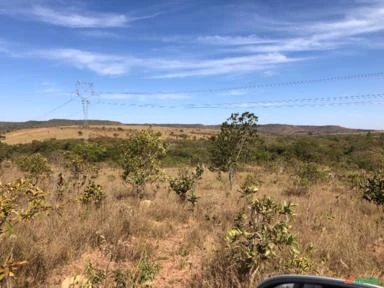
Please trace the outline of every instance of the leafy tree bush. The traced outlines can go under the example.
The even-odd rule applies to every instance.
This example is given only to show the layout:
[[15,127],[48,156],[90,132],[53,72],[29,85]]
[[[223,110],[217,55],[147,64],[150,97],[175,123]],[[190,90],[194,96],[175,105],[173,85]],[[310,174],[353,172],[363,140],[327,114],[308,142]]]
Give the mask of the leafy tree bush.
[[86,142],[88,143],[80,143],[76,145],[73,149],[73,152],[81,157],[83,160],[91,163],[100,162],[104,161],[106,158],[106,148],[100,144],[96,143]]
[[263,198],[252,201],[248,204],[247,208],[242,211],[235,220],[235,225],[226,235],[228,254],[229,259],[236,271],[239,279],[243,280],[251,277],[254,272],[277,268],[280,270],[284,268],[293,272],[304,271],[309,269],[309,261],[305,257],[301,257],[295,235],[291,230],[289,223],[294,214],[294,209],[295,205],[291,203],[280,203],[268,197],[264,196]]
[[0,184],[0,238],[6,230],[10,231],[14,225],[22,221],[33,219],[36,216],[43,212],[48,210],[49,206],[46,201],[46,193],[34,184],[27,180],[19,179],[13,183],[5,184]]
[[258,118],[253,113],[245,112],[241,114],[237,113],[233,113],[221,126],[219,134],[211,138],[211,143],[209,151],[210,155],[211,169],[223,172],[228,172],[230,187],[232,190],[236,170],[239,164],[240,157],[244,151],[248,149],[251,143],[256,140],[257,134],[257,124]]
[[304,137],[301,137],[296,140],[292,145],[292,147],[290,147],[291,151],[290,151],[295,157],[296,158],[305,161],[319,162],[322,158],[324,154],[323,147],[321,146],[320,141],[316,141],[316,139]]
[[132,185],[134,191],[141,197],[143,194],[146,183],[158,179],[160,172],[160,159],[166,155],[166,144],[160,139],[160,135],[149,129],[139,131],[132,135],[125,143],[121,145],[121,163],[123,170],[123,174],[122,176],[124,180]]
[[200,180],[202,175],[204,171],[202,166],[198,165],[193,173],[185,169],[180,169],[177,178],[171,178],[169,182],[170,187],[179,197],[182,202],[189,201],[194,206],[198,199],[194,192],[194,187],[197,181]]
[[[12,183],[6,184],[0,184],[0,242],[6,237],[13,233],[13,227],[19,223],[31,220],[40,214],[51,208],[46,201],[46,194],[38,187],[29,181],[20,179]],[[12,278],[15,278],[15,271],[21,266],[27,264],[27,261],[22,260],[17,261],[13,260],[12,251],[10,254],[0,266],[0,288],[3,284],[7,287],[11,287]]]
[[96,206],[95,207],[99,208],[105,198],[105,194],[101,186],[92,181],[91,181],[84,190],[79,200],[84,205],[88,205],[92,204]]
[[375,174],[371,177],[367,178],[364,184],[362,184],[363,196],[363,198],[369,201],[374,202],[379,205],[384,205],[384,179],[383,172],[380,172]]
[[46,176],[50,175],[52,171],[48,163],[48,160],[40,154],[38,153],[34,153],[36,154],[28,155],[23,155],[16,158],[16,162],[18,166],[22,171],[27,173],[28,175],[27,176],[35,182],[36,184],[41,176]]
[[287,190],[287,194],[292,195],[303,196],[309,194],[309,188],[313,185],[321,181],[326,180],[328,176],[326,171],[322,170],[318,164],[311,162],[307,163],[303,162],[296,162],[294,165],[294,169],[295,173],[294,178],[294,187]]
[[168,140],[167,143],[168,147],[167,154],[163,160],[161,164],[172,167],[182,165],[190,165],[192,160],[193,163],[204,163],[208,162],[209,158],[208,150],[207,148],[209,144],[208,140],[204,139],[194,140],[187,140],[182,139],[178,140]]
[[243,183],[240,188],[241,198],[245,197],[249,199],[247,200],[250,200],[250,197],[257,193],[261,184],[261,182],[257,177],[256,175],[247,175]]

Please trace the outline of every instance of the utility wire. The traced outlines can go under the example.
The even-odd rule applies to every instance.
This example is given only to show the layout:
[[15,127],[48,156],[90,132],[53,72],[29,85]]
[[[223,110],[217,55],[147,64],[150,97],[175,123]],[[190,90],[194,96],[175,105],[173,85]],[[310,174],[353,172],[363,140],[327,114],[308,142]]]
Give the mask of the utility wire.
[[333,81],[354,80],[358,79],[377,78],[384,77],[384,72],[371,72],[367,73],[359,73],[318,78],[316,79],[309,79],[289,81],[282,82],[262,83],[251,83],[243,85],[221,88],[213,88],[194,90],[177,90],[155,91],[150,92],[136,91],[124,91],[120,92],[116,91],[110,91],[100,92],[96,95],[124,94],[131,95],[147,95],[180,94],[195,94],[208,93],[225,92],[229,92],[232,90],[245,90],[263,88],[269,88],[287,86],[291,86],[306,85],[326,82]]
[[45,113],[38,118],[43,118],[64,107],[71,103],[75,99],[72,97],[65,102],[59,105]]
[[173,109],[177,108],[192,109],[209,109],[232,108],[254,108],[259,107],[263,108],[276,107],[290,107],[319,106],[351,104],[372,103],[381,103],[380,100],[384,101],[384,93],[367,94],[344,96],[304,98],[296,98],[276,100],[267,101],[249,102],[223,103],[188,104],[180,104],[168,105],[145,103],[141,104],[112,101],[107,101],[99,100],[94,103],[97,104],[117,106],[123,106],[139,108],[160,108]]
[[[249,83],[251,84],[222,88],[215,88],[195,90],[177,90],[144,92],[136,91],[111,92],[111,91],[95,93],[92,88],[92,92],[89,98],[97,96],[99,100],[97,100],[96,104],[116,105],[135,107],[168,108],[180,108],[180,105],[166,105],[144,104],[130,104],[106,100],[101,98],[102,95],[115,94],[140,95],[158,95],[182,93],[183,94],[195,94],[223,92],[242,89],[242,90],[262,88],[267,88],[285,86],[289,86],[306,85],[331,81],[336,81],[384,77],[384,72],[369,72],[367,73],[359,73],[326,77],[314,79],[310,79],[270,83]],[[278,101],[284,103],[288,102],[321,101],[336,101],[341,99],[345,99],[373,97],[382,97],[381,93],[369,96],[369,94],[363,95],[336,97],[308,98],[298,98],[282,100]],[[45,113],[38,118],[43,118],[66,106],[76,99],[72,96],[70,99]],[[220,105],[233,105],[237,103],[223,103],[221,104],[201,104],[202,108],[218,107]],[[249,104],[266,106],[268,104],[261,102],[246,102]],[[183,108],[200,108],[193,104],[186,104]],[[129,101],[131,99],[125,99],[125,101]],[[120,99],[120,101],[124,101],[124,99]]]

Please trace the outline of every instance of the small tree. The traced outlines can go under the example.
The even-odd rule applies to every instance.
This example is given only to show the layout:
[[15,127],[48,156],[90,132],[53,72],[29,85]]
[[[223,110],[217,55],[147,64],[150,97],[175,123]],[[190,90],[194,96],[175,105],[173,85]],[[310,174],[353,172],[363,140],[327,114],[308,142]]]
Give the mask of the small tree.
[[228,172],[229,178],[230,188],[231,190],[234,182],[235,173],[239,164],[240,156],[249,148],[249,144],[256,140],[257,134],[257,124],[258,118],[253,113],[247,112],[241,113],[243,114],[233,113],[221,126],[219,135],[211,137],[210,153],[211,169],[222,172]]
[[[28,181],[20,179],[12,183],[6,184],[0,183],[0,243],[2,243],[3,239],[10,236],[13,232],[13,227],[21,222],[26,222],[31,220],[40,214],[50,209],[50,207],[46,200],[46,193],[34,184]],[[12,280],[14,279],[16,270],[21,266],[27,264],[27,261],[22,260],[16,261],[13,258],[12,248],[10,253],[3,263],[0,266],[0,287],[11,287]]]
[[100,207],[105,198],[106,197],[102,187],[94,182],[95,181],[91,181],[84,190],[79,199],[80,201],[83,205],[87,205],[94,204],[95,207],[98,208]]
[[268,197],[264,196],[263,198],[248,202],[246,209],[243,209],[235,220],[235,226],[227,232],[226,236],[228,256],[240,279],[252,279],[255,273],[261,272],[276,267],[285,269],[295,273],[307,271],[310,269],[310,261],[300,253],[296,237],[292,230],[290,223],[294,215],[294,209],[295,205],[291,203],[280,203]]
[[100,162],[106,159],[106,148],[101,145],[97,143],[92,143],[88,142],[86,143],[81,143],[76,145],[73,150],[75,154],[79,155],[83,160],[92,163]]
[[181,202],[189,201],[194,207],[196,203],[198,198],[194,193],[194,187],[197,181],[200,180],[202,175],[204,171],[203,167],[201,165],[197,165],[194,172],[190,172],[186,169],[179,170],[179,174],[177,178],[171,178],[169,182],[171,189],[178,195]]
[[380,172],[376,173],[371,177],[368,177],[365,182],[366,183],[361,184],[361,187],[363,191],[363,198],[371,202],[373,202],[379,205],[384,205],[384,176],[383,171],[378,171]]
[[16,162],[18,166],[22,171],[27,173],[28,178],[30,178],[33,182],[35,184],[37,183],[41,176],[49,176],[52,172],[52,171],[48,163],[48,161],[45,157],[38,153],[35,153],[31,155],[25,155],[21,156],[16,159]]
[[158,178],[160,174],[160,159],[166,155],[166,144],[160,139],[160,135],[151,129],[146,130],[142,130],[137,132],[128,139],[121,147],[122,155],[121,163],[123,170],[123,174],[122,176],[124,180],[132,185],[134,191],[141,197],[144,191],[145,184]]

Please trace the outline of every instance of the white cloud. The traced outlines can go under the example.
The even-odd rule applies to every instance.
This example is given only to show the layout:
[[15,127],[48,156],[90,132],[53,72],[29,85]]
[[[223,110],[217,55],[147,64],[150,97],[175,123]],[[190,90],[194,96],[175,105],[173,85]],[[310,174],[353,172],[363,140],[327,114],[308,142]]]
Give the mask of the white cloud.
[[0,38],[0,54],[3,54],[9,57],[19,57],[18,52],[15,52],[14,48],[13,50],[13,45],[9,42],[4,39]]
[[228,36],[212,35],[210,36],[199,36],[194,40],[198,43],[211,45],[232,46],[242,45],[259,44],[267,44],[279,42],[279,40],[275,39],[266,39],[258,37],[254,35],[242,36]]
[[31,15],[35,20],[55,25],[73,28],[103,28],[120,27],[124,26],[129,23],[129,18],[122,14],[118,14],[94,13],[82,14],[74,12],[59,10],[55,10],[47,7],[39,6],[35,6],[26,13]]
[[[117,55],[93,52],[76,49],[53,49],[49,50],[44,50],[32,51],[26,56],[59,61],[65,63],[72,65],[79,69],[87,69],[102,75],[108,75],[110,76],[128,74],[132,69],[137,69],[145,73],[152,74],[152,78],[178,78],[194,76],[222,75],[227,74],[245,73],[254,71],[258,71],[271,68],[277,65],[302,60],[299,58],[291,58],[279,53],[272,53],[242,56],[238,57],[225,57],[217,59],[200,59],[176,60],[164,58],[140,58],[122,55]],[[161,75],[156,73],[161,71]]]
[[[267,54],[263,54],[249,55],[237,57],[227,57],[219,59],[209,60],[201,60],[181,62],[175,70],[170,72],[155,76],[155,78],[179,78],[195,76],[203,76],[220,75],[231,74],[246,73],[265,70],[280,64],[303,60],[300,58],[291,58],[279,53],[269,53]],[[170,62],[169,68],[175,68],[175,63]]]
[[34,51],[30,53],[30,56],[39,57],[39,58],[55,60],[61,61],[65,63],[68,63],[80,69],[87,69],[102,75],[120,75],[128,73],[132,66],[136,61],[134,58],[123,57],[107,54],[100,53],[96,53],[74,49],[54,49],[50,50],[44,50]]
[[[138,16],[131,16],[121,13],[105,13],[89,11],[75,7],[67,7],[58,6],[53,8],[42,4],[31,4],[30,1],[16,5],[10,6],[0,4],[0,14],[18,17],[23,20],[31,20],[48,24],[70,28],[110,28],[125,27],[133,22],[140,21],[155,17],[163,13],[153,13],[148,15]],[[93,36],[97,34],[97,32],[93,32]]]
[[187,43],[207,45],[224,46],[236,46],[240,45],[261,44],[267,44],[279,42],[280,41],[276,39],[262,38],[255,35],[238,36],[220,35],[207,35],[203,36],[197,36],[193,37],[181,36],[174,36],[154,37],[150,37],[143,40],[156,40],[164,42],[177,43]]
[[225,93],[223,93],[223,95],[238,96],[242,96],[248,94],[248,91],[243,89],[232,89]]
[[[376,1],[370,1],[363,6],[359,6],[344,11],[344,15],[335,20],[325,20],[312,23],[308,22],[289,22],[290,37],[284,37],[288,33],[278,34],[273,38],[261,38],[253,34],[246,36],[211,35],[195,37],[189,40],[189,42],[215,46],[222,46],[227,52],[250,53],[274,53],[295,52],[333,50],[345,45],[351,44],[356,45],[373,45],[369,39],[369,34],[384,31],[384,2]],[[287,22],[281,21],[281,27],[285,23]],[[172,37],[168,37],[168,41],[172,41]],[[230,48],[225,48],[228,46],[234,46]],[[272,19],[270,21],[277,22]],[[174,38],[174,41],[178,40]]]
[[[35,57],[52,60],[71,65],[79,69],[87,69],[101,75],[117,76],[130,73],[134,70],[145,76],[153,78],[175,78],[218,75],[227,75],[260,71],[275,71],[277,67],[286,63],[311,59],[298,56],[291,56],[293,52],[332,50],[338,49],[344,45],[368,43],[367,39],[370,34],[384,31],[384,2],[373,2],[373,5],[358,6],[345,11],[343,16],[314,23],[303,22],[298,23],[288,38],[284,34],[272,33],[267,39],[254,34],[245,35],[209,35],[193,37],[166,36],[155,40],[183,43],[192,47],[192,52],[183,46],[183,50],[188,57],[135,57],[130,55],[101,53],[77,49],[43,49],[26,53],[22,57]],[[55,10],[40,5],[28,12],[30,16],[39,17],[39,21],[75,28],[95,28],[91,30],[82,30],[78,33],[92,37],[116,37],[114,33],[96,28],[118,27],[126,25],[133,21],[155,17],[158,13],[142,17],[130,18],[122,14],[117,14],[82,12],[69,8],[62,10]],[[214,49],[208,50],[200,49],[204,45],[213,45]],[[6,51],[0,40],[0,53]],[[177,53],[181,46],[175,45],[175,50]],[[203,56],[197,56],[199,52]]]
[[38,84],[38,89],[37,87],[36,93],[41,94],[57,94],[62,93],[62,89],[55,83],[50,81],[43,81]]
[[117,39],[122,37],[118,34],[110,31],[100,30],[82,30],[84,31],[81,31],[77,34],[79,35],[87,37],[105,39]]

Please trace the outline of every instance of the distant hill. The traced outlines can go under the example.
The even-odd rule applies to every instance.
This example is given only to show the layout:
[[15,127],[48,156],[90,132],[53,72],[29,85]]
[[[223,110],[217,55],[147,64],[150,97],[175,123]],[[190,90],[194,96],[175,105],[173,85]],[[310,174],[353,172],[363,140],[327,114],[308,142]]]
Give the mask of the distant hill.
[[[66,126],[83,125],[84,121],[82,120],[55,119],[53,119],[46,121],[37,121],[15,122],[0,122],[0,133],[4,133],[12,131],[19,129],[36,128],[51,127],[62,126]],[[116,121],[102,120],[88,120],[89,125],[121,125],[122,123]]]
[[313,134],[338,134],[359,133],[374,132],[374,130],[358,129],[344,128],[346,127],[331,125],[318,126],[312,125],[297,125],[275,124],[266,124],[264,125],[260,125],[258,129],[259,132],[267,134],[286,135],[297,135],[304,134],[308,135]]
[[[261,134],[284,135],[294,135],[339,134],[374,132],[376,130],[354,129],[331,125],[320,126],[302,125],[272,124],[266,124],[264,125],[259,125],[258,130]],[[20,129],[37,128],[64,126],[70,126],[83,125],[83,120],[54,119],[46,121],[9,122],[0,122],[0,134]],[[187,124],[145,124],[146,125],[151,125],[155,127],[187,128],[217,129],[221,126],[217,125]],[[139,126],[143,124],[124,124],[118,121],[100,120],[88,120],[89,125],[120,125]]]

